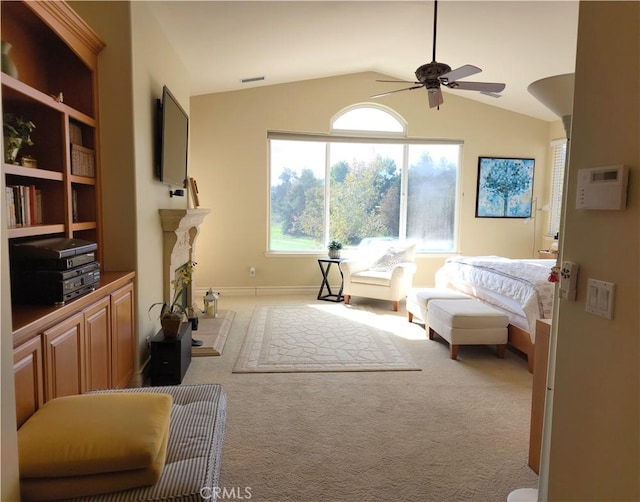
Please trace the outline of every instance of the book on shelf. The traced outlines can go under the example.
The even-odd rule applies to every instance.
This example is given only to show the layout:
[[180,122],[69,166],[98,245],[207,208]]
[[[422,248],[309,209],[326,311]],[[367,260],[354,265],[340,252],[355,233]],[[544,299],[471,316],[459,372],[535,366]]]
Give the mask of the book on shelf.
[[14,196],[14,192],[11,186],[5,187],[6,203],[7,221],[8,227],[15,227],[16,225],[15,203]]
[[76,189],[72,189],[72,222],[76,223],[79,221],[78,214],[78,193]]
[[16,227],[36,225],[42,224],[42,191],[33,185],[15,185],[6,187],[5,194],[7,213],[7,221],[8,227]]
[[83,145],[82,130],[80,125],[72,121],[69,123],[70,143],[82,146]]

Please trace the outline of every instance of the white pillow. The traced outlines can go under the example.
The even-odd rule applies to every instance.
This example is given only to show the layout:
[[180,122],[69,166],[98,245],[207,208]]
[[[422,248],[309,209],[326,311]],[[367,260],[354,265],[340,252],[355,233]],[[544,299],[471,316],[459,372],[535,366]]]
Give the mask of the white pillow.
[[390,248],[380,257],[371,265],[370,270],[374,271],[385,272],[391,271],[395,266],[404,261],[405,257],[405,249],[392,248]]

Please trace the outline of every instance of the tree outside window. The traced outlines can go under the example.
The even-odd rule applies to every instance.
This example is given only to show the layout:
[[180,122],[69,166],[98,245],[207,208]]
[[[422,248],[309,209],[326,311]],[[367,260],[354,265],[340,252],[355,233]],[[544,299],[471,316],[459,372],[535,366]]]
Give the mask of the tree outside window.
[[458,171],[461,145],[380,140],[375,137],[347,140],[343,137],[325,137],[326,141],[307,141],[299,135],[286,136],[281,133],[269,140],[271,180],[270,195],[270,250],[286,252],[323,252],[329,240],[338,239],[346,248],[358,246],[363,240],[376,239],[396,240],[405,238],[415,240],[423,252],[455,252]]

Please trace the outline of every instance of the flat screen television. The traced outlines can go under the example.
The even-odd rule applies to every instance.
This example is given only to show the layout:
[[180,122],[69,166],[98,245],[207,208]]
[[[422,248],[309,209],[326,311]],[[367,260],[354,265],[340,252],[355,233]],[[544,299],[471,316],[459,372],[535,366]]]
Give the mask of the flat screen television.
[[185,187],[187,175],[189,117],[175,97],[165,85],[163,89],[162,100],[158,100],[158,130],[156,174],[159,180],[171,186]]

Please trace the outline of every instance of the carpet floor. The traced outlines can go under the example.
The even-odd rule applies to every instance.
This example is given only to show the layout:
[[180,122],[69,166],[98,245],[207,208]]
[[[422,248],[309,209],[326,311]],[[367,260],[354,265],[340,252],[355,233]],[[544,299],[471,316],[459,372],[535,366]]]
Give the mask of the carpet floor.
[[233,373],[260,372],[298,372],[421,370],[410,362],[410,358],[399,351],[393,340],[393,325],[386,330],[379,326],[377,314],[371,310],[333,303],[325,304],[256,306]]
[[525,360],[508,350],[505,359],[497,359],[494,346],[461,346],[457,361],[450,360],[447,342],[427,339],[422,325],[406,322],[406,311],[392,312],[389,303],[355,298],[353,303],[367,306],[377,313],[381,323],[396,324],[394,343],[423,371],[292,373],[266,373],[240,374],[232,372],[256,305],[327,304],[305,296],[281,296],[223,297],[222,307],[236,312],[222,357],[194,358],[182,383],[222,383],[228,398],[227,432],[223,449],[221,487],[260,502],[336,502],[387,501],[408,502],[505,501],[513,489],[537,486],[538,476],[527,466],[532,378]]

